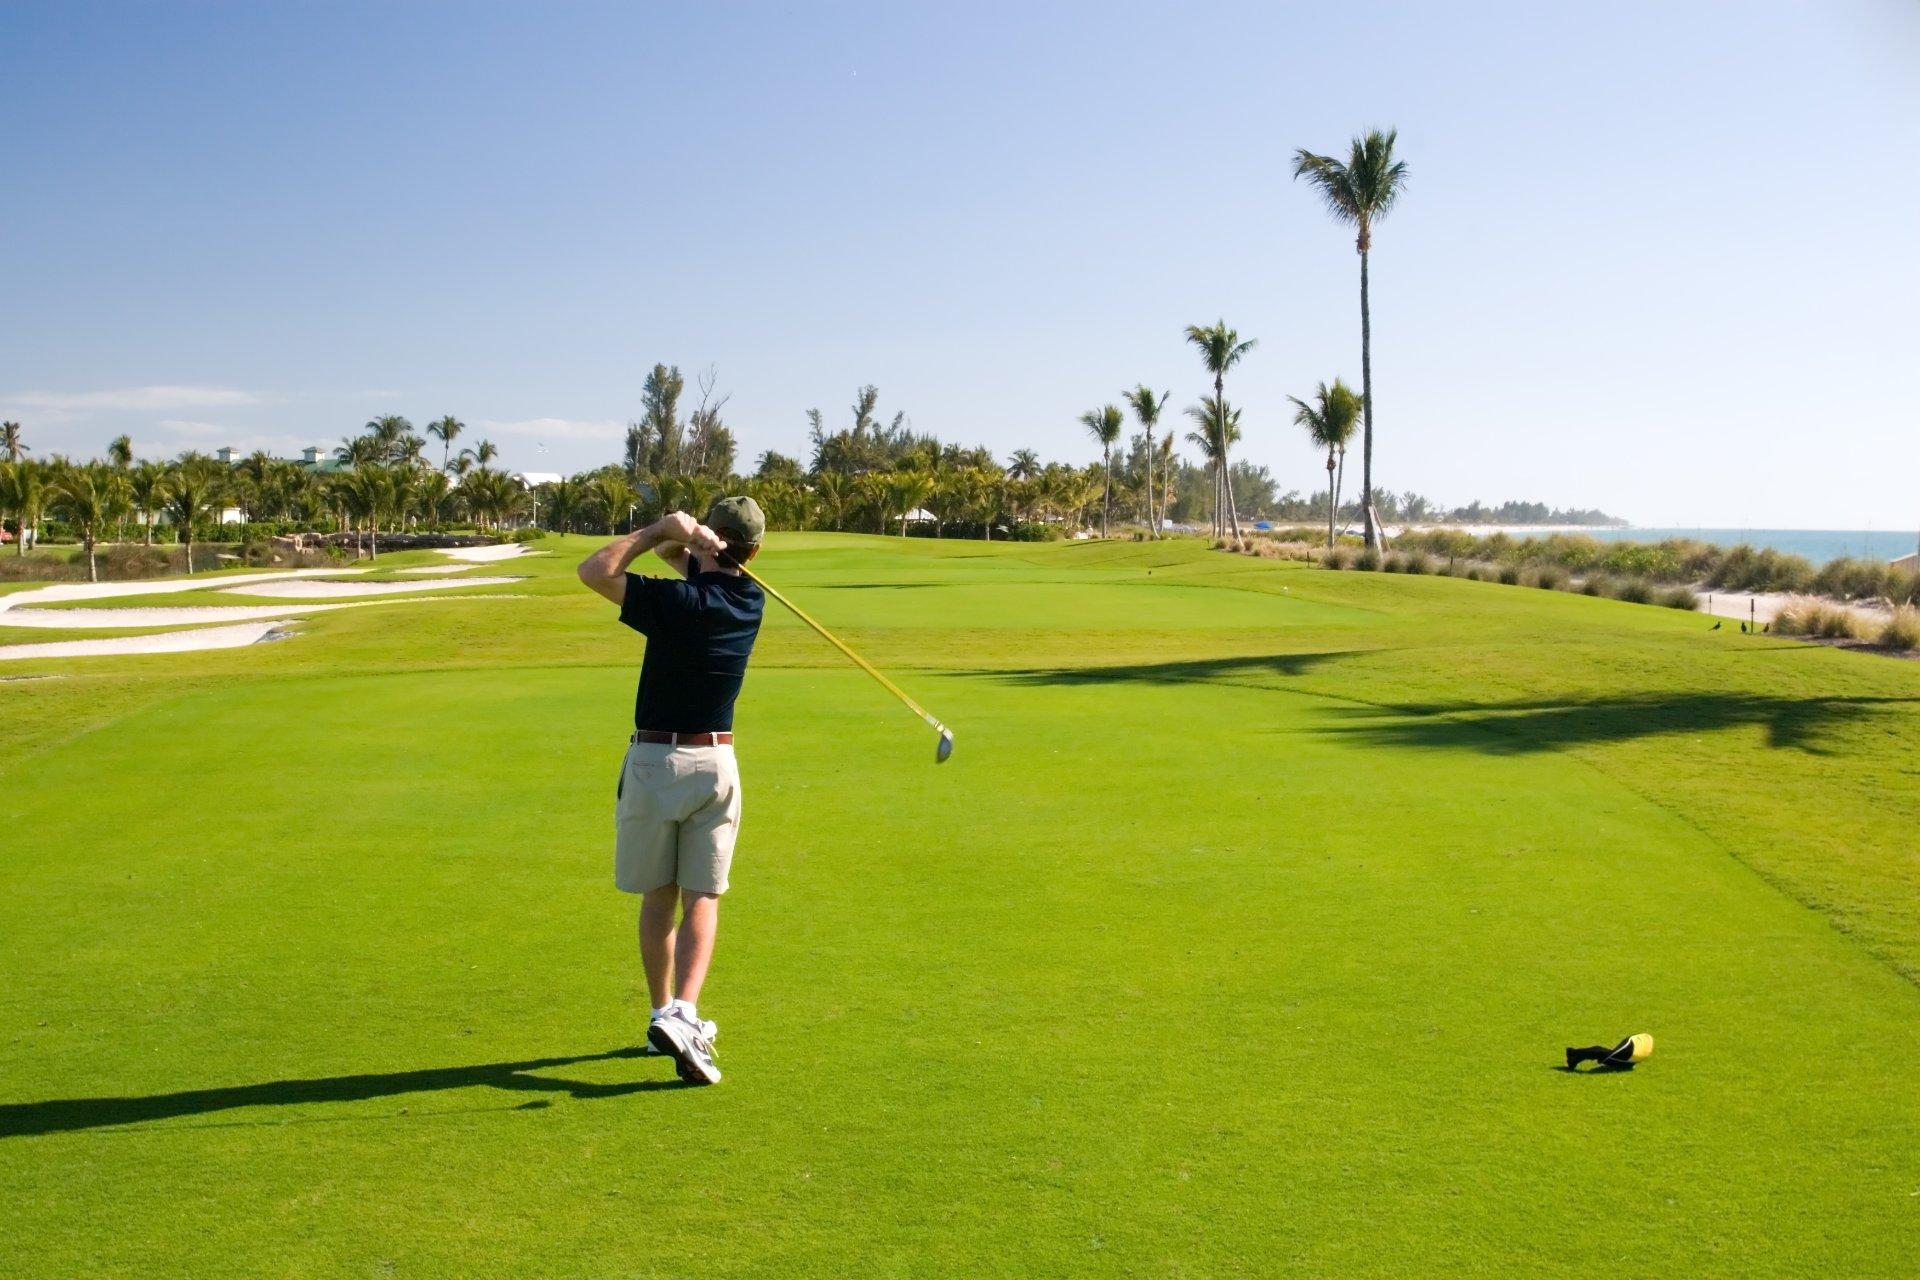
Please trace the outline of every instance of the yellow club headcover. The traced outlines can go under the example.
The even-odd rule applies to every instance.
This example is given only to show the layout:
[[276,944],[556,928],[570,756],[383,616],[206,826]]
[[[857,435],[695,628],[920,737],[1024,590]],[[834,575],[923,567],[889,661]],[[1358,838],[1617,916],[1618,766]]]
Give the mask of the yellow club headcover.
[[1650,1057],[1654,1049],[1654,1039],[1650,1034],[1644,1033],[1633,1034],[1629,1039],[1631,1044],[1630,1055],[1631,1062],[1638,1063]]

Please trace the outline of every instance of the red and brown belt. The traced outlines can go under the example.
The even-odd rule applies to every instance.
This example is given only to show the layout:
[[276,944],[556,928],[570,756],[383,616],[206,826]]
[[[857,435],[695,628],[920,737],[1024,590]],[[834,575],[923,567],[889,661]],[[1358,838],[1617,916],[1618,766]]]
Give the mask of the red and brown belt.
[[679,733],[660,731],[642,731],[634,732],[630,740],[634,743],[660,744],[681,747],[708,747],[732,744],[734,735],[730,732]]

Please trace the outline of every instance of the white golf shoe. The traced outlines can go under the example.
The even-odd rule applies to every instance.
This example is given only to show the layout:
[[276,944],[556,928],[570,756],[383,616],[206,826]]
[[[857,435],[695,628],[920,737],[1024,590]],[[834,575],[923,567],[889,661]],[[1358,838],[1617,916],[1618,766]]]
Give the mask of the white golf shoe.
[[674,1057],[680,1079],[685,1083],[709,1085],[718,1083],[722,1077],[714,1056],[711,1037],[707,1032],[711,1024],[690,1019],[677,1008],[649,1023],[648,1038],[650,1046],[660,1053]]

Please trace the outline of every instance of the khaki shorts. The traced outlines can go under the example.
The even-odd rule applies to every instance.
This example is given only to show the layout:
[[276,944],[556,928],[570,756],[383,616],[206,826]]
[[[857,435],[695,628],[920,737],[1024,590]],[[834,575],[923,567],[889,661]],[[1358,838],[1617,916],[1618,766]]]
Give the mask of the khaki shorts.
[[692,747],[630,742],[617,791],[616,818],[615,885],[624,892],[641,893],[670,884],[697,892],[719,894],[725,891],[741,815],[741,792],[733,746]]

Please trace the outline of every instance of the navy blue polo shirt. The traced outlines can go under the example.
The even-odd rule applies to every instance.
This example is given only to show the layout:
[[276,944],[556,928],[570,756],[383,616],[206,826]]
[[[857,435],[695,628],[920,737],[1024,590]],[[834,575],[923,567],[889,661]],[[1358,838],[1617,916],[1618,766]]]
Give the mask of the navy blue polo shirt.
[[688,578],[682,579],[627,574],[620,621],[648,638],[634,707],[637,730],[692,733],[732,730],[734,707],[762,618],[765,594],[746,576],[701,570],[699,560],[690,558]]

